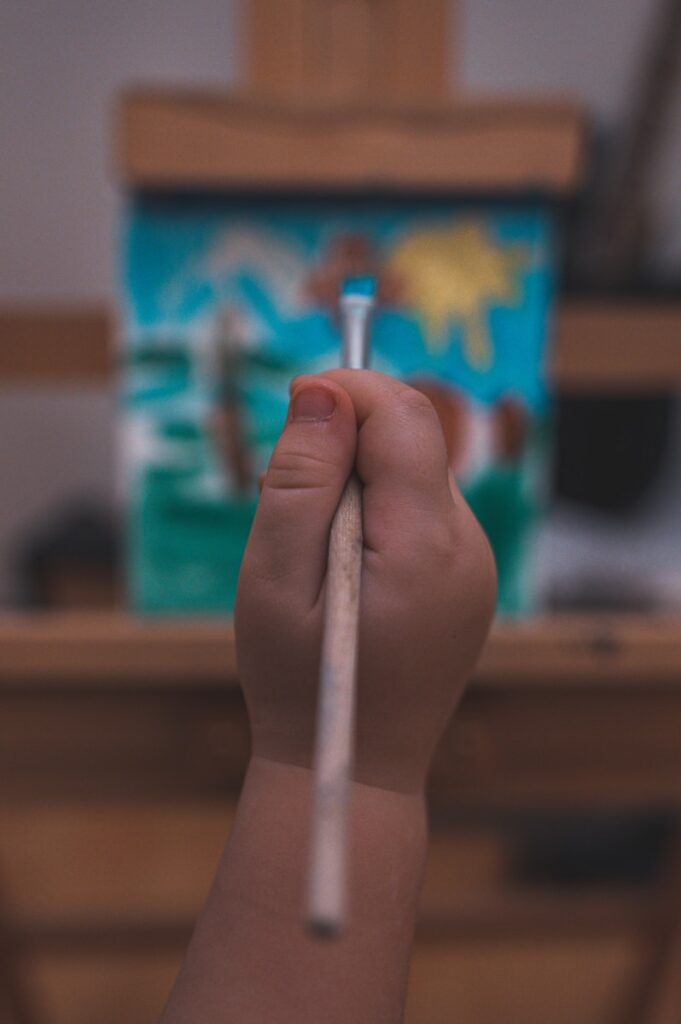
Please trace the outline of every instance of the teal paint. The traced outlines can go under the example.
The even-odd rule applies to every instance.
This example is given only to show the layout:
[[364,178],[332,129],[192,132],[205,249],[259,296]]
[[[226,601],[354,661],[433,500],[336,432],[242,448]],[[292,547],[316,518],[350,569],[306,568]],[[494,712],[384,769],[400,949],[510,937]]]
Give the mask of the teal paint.
[[[339,200],[150,198],[132,202],[125,217],[122,281],[126,354],[122,394],[129,487],[128,579],[131,602],[136,609],[153,612],[229,612],[233,606],[240,560],[257,500],[256,482],[285,419],[290,377],[338,365],[340,345],[335,298],[343,281],[353,288],[375,287],[379,305],[372,324],[372,367],[416,383],[431,396],[447,425],[453,469],[491,539],[499,564],[501,609],[518,613],[532,604],[529,551],[542,511],[542,478],[546,460],[545,426],[549,405],[544,369],[553,291],[554,247],[551,215],[539,204],[470,203],[463,200]],[[247,485],[226,454],[214,418],[226,401],[237,420],[248,467]],[[219,319],[227,311],[230,326],[222,350],[216,344]],[[234,372],[234,384],[225,388],[223,377]]]

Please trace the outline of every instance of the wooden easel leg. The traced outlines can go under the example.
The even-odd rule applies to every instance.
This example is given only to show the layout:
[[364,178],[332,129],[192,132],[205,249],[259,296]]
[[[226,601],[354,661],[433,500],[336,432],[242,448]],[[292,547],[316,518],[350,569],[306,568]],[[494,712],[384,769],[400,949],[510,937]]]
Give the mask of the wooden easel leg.
[[41,1024],[28,991],[28,986],[22,978],[20,960],[12,946],[2,902],[0,900],[0,1019],[5,1024],[6,1019],[5,1014],[10,1013],[6,1024]]
[[649,1003],[641,1019],[643,1024],[678,1024],[681,1020],[681,918],[672,933],[666,936],[665,946],[659,959],[658,968],[651,987]]
[[673,841],[666,874],[666,879],[661,888],[663,907],[660,918],[661,928],[652,941],[649,959],[634,1007],[628,1013],[626,1018],[627,1024],[679,1024],[681,1020],[681,833]]

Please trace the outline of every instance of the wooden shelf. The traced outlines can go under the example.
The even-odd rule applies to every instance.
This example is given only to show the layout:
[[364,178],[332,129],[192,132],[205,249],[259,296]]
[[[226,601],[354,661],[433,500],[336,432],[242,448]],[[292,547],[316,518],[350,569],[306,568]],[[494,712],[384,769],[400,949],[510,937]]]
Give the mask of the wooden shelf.
[[[233,631],[229,620],[143,619],[120,613],[56,613],[35,615],[6,614],[0,618],[0,687],[23,686],[149,688],[153,689],[220,688],[238,683]],[[601,616],[535,618],[523,623],[496,623],[475,676],[474,686],[489,689],[584,687],[611,689],[650,687],[681,687],[681,620],[675,617]]]
[[[121,614],[6,615],[0,618],[0,800],[135,798],[208,800],[237,794],[251,751],[248,722],[236,674],[233,635],[228,621],[144,621]],[[523,806],[618,807],[681,806],[681,624],[680,620],[588,618],[535,620],[521,625],[497,625],[469,690],[439,744],[430,774],[429,797],[434,820],[445,820],[447,814]]]
[[[681,304],[665,305],[641,302],[616,303],[594,301],[568,301],[558,309],[555,350],[550,371],[555,388],[560,391],[579,393],[592,391],[611,392],[670,390],[681,386]],[[111,381],[115,368],[113,317],[104,307],[39,307],[0,307],[0,384],[63,384],[68,383],[105,384]]]
[[133,91],[123,97],[120,108],[117,165],[125,185],[141,188],[187,188],[361,190],[508,192],[566,193],[578,186],[583,170],[584,115],[581,108],[568,102],[498,101],[451,102],[427,109],[373,108],[265,103],[236,95],[162,91]]
[[41,384],[98,383],[111,378],[114,361],[112,317],[103,306],[16,306],[0,308],[0,384]]
[[0,685],[35,683],[78,688],[82,686],[153,687],[222,686],[236,683],[236,663],[233,630],[228,619],[196,620],[139,618],[123,613],[84,613],[8,614],[0,618]]
[[563,391],[663,391],[681,383],[681,306],[676,303],[649,303],[630,300],[612,301],[565,302],[559,309],[555,350],[552,373],[556,386]]

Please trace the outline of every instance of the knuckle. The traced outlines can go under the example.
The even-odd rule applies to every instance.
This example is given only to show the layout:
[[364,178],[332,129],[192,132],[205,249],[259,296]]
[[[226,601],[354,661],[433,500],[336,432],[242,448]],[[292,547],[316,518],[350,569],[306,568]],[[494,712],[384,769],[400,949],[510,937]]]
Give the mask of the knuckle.
[[435,409],[430,399],[420,391],[407,386],[404,390],[398,392],[395,396],[394,400],[400,412],[410,417],[417,417],[431,419],[436,417]]
[[322,489],[330,486],[334,483],[337,473],[336,463],[326,455],[315,451],[288,448],[275,454],[268,468],[264,481],[263,490],[285,491],[290,490]]
[[487,536],[470,510],[466,508],[466,513],[464,517],[455,516],[454,535],[454,562],[451,569],[453,576],[465,590],[472,605],[488,608],[490,616],[496,602],[497,582],[496,564],[493,552]]
[[430,558],[433,564],[437,564],[443,573],[456,572],[458,539],[449,517],[441,517],[432,523],[428,532],[427,542]]

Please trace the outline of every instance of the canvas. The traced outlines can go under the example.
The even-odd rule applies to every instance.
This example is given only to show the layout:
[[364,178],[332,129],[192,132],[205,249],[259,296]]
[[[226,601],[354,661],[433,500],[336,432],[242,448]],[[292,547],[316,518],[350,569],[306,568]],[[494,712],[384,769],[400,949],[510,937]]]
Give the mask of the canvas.
[[257,500],[257,482],[285,419],[290,377],[339,365],[337,298],[342,279],[351,274],[375,275],[379,303],[372,330],[372,367],[410,382],[430,397],[441,419],[452,471],[488,534],[498,562],[500,611],[518,614],[533,602],[532,539],[542,512],[548,404],[545,369],[553,294],[553,238],[551,214],[539,204],[403,199],[220,198],[138,197],[127,210],[123,249],[124,444],[129,502],[128,580],[133,607],[150,612],[228,612],[233,608],[240,561]]

